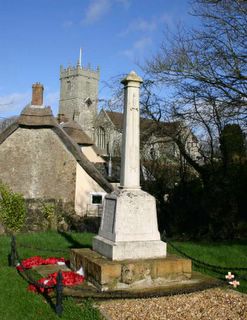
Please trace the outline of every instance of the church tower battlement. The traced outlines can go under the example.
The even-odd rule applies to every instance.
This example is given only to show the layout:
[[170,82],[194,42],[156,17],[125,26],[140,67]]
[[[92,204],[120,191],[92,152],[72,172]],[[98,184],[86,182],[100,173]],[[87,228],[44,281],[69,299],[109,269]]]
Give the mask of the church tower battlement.
[[64,118],[68,120],[75,120],[81,125],[83,130],[92,138],[94,138],[94,126],[95,118],[97,114],[98,96],[98,86],[100,75],[100,71],[98,66],[96,70],[93,70],[90,66],[86,67],[81,66],[81,51],[80,53],[80,57],[76,66],[74,67],[70,66],[66,68],[60,67],[60,90],[59,113],[59,118]]

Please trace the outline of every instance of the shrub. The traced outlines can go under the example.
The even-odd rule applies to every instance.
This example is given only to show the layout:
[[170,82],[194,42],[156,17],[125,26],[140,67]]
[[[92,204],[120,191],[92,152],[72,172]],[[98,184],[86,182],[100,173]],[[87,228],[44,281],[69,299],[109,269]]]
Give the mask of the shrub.
[[49,224],[49,228],[52,229],[56,229],[57,225],[57,212],[56,214],[57,208],[55,207],[57,207],[55,203],[50,203],[43,201],[42,204],[42,210],[41,210],[45,218],[48,222]]
[[26,211],[27,213],[26,207],[25,200],[21,194],[13,192],[8,186],[4,184],[0,181],[0,219],[5,228],[7,232],[15,232],[13,233],[20,231],[20,230],[24,224],[26,216]]

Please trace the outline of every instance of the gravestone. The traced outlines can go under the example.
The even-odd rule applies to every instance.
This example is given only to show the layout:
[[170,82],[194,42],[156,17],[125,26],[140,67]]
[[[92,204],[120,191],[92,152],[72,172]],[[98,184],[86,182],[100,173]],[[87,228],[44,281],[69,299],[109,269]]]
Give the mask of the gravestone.
[[157,223],[156,203],[155,198],[146,192],[142,191],[140,187],[140,121],[139,98],[139,91],[142,80],[133,70],[122,82],[124,86],[124,128],[122,150],[121,168],[120,189],[106,196],[104,206],[100,229],[98,234],[93,240],[93,250],[112,260],[140,259],[161,258],[166,257],[166,243],[161,241]]

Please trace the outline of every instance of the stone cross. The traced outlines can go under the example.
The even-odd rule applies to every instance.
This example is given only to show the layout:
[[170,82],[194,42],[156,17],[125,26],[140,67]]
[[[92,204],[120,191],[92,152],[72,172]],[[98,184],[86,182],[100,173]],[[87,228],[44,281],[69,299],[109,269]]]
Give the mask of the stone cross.
[[140,85],[143,81],[133,70],[128,76],[121,81],[122,84],[124,84],[124,127],[122,149],[121,166],[120,187],[126,189],[140,189],[140,121],[139,98],[139,93]]

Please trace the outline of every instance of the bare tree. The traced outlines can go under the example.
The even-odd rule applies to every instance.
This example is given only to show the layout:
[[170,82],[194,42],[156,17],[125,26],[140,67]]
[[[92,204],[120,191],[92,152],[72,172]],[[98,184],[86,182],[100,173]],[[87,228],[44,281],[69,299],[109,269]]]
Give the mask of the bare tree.
[[[154,101],[153,93],[149,90],[149,98],[146,94],[146,104],[145,111],[149,116],[154,117],[158,120],[170,116],[189,125],[200,137],[203,143],[202,157],[213,165],[216,154],[219,150],[218,143],[220,135],[225,125],[229,123],[237,123],[246,128],[247,96],[247,2],[238,0],[195,0],[193,4],[192,14],[201,20],[201,25],[195,29],[187,30],[180,26],[175,34],[166,35],[158,53],[143,67],[149,78],[149,84],[154,86],[157,93],[157,86],[169,88],[172,93],[172,99],[164,99],[156,104],[150,103],[151,97]],[[190,163],[198,170],[201,170],[196,163],[192,161],[184,148],[183,142],[177,134],[174,138],[181,151]]]

